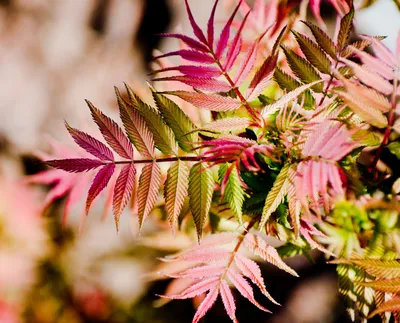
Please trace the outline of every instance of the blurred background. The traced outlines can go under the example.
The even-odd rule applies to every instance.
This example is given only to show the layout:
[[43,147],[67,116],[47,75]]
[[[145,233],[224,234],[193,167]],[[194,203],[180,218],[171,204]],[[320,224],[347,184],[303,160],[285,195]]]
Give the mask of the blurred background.
[[[117,107],[113,86],[122,87],[125,81],[144,96],[148,95],[145,84],[155,47],[163,51],[178,47],[177,42],[162,40],[156,35],[163,32],[178,30],[190,33],[183,0],[0,0],[0,323],[29,322],[190,322],[194,312],[192,301],[175,301],[162,306],[155,294],[162,294],[169,281],[154,281],[157,276],[147,274],[157,269],[158,257],[188,245],[192,242],[185,236],[167,237],[163,226],[155,220],[148,221],[139,239],[135,216],[128,210],[121,217],[120,231],[117,235],[106,195],[96,203],[85,223],[81,222],[82,204],[70,202],[69,217],[65,216],[66,199],[62,197],[71,189],[71,179],[62,177],[57,173],[43,173],[45,167],[39,162],[39,158],[47,158],[56,152],[72,157],[75,149],[64,127],[64,119],[75,127],[90,132],[94,130],[84,99],[88,99],[110,116],[117,117]],[[284,307],[267,306],[277,314],[273,316],[260,312],[243,299],[238,298],[238,318],[240,322],[348,322],[338,295],[334,267],[324,266],[324,260],[317,255],[315,264],[303,259],[295,259],[293,263],[301,278],[297,279],[285,276],[266,265],[262,266],[268,290]],[[400,16],[395,4],[389,0],[380,0],[358,13],[356,28],[362,33],[389,36],[385,41],[388,46],[394,48],[397,31],[400,27]],[[191,0],[190,4],[199,24],[204,27],[214,0]],[[205,318],[204,322],[229,322],[220,303]],[[217,14],[217,20],[223,20],[236,1],[221,1]],[[333,9],[323,2],[325,18],[329,21],[333,13]]]

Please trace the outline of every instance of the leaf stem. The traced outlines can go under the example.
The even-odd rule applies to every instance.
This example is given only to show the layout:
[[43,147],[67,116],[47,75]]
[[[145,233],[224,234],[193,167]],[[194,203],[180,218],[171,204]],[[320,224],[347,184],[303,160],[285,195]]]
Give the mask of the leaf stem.
[[[328,91],[333,81],[334,76],[332,72],[330,75],[330,79],[329,79],[328,83],[324,92],[324,95],[320,101],[318,105],[319,106],[321,106],[325,100],[328,94]],[[335,67],[334,65],[334,70],[336,70],[339,62],[339,60],[336,60]]]
[[256,217],[252,219],[247,226],[243,231],[243,232],[239,238],[237,243],[233,251],[232,250],[232,255],[227,264],[224,272],[221,276],[220,280],[222,281],[225,277],[225,276],[228,271],[234,260],[235,256],[244,240],[244,239],[246,235],[259,219],[260,218]]
[[202,157],[198,156],[177,156],[177,157],[157,158],[153,159],[133,160],[128,160],[109,162],[117,165],[120,164],[131,164],[129,163],[140,164],[156,162],[158,163],[165,162],[172,162],[180,160],[183,161],[200,161]]

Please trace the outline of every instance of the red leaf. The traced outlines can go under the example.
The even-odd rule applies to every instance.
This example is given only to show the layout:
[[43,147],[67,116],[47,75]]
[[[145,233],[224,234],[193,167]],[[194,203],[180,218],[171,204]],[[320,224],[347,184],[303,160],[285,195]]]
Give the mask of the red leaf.
[[198,323],[201,318],[208,312],[215,302],[218,296],[218,287],[216,286],[212,289],[211,289],[198,308],[193,319],[192,323]]
[[211,78],[202,77],[182,76],[171,76],[173,77],[157,78],[152,81],[177,81],[188,85],[194,88],[207,91],[218,92],[227,92],[231,89],[230,85],[222,81]]
[[230,289],[227,283],[223,280],[220,285],[220,293],[224,306],[225,309],[227,313],[233,322],[238,322],[235,315],[236,307],[234,298]]
[[230,29],[234,18],[241,4],[240,0],[239,3],[236,7],[234,11],[227,22],[222,31],[218,42],[215,55],[217,59],[221,58],[227,46],[229,40],[230,34]]
[[113,200],[113,210],[117,229],[118,231],[119,219],[121,214],[123,210],[127,204],[132,194],[134,185],[136,170],[134,165],[135,164],[131,163],[125,166],[124,166],[119,175],[117,179],[114,191]]
[[65,122],[65,125],[70,134],[73,138],[76,143],[82,148],[94,156],[102,160],[114,161],[114,157],[112,151],[104,144],[93,137],[79,130],[73,128],[69,126],[67,122]]
[[155,74],[170,71],[178,71],[183,74],[196,77],[217,77],[221,75],[221,71],[217,68],[213,67],[200,66],[184,65],[180,65],[182,66],[169,67],[154,71],[150,74]]
[[268,57],[258,71],[257,71],[252,80],[246,94],[248,102],[256,99],[260,95],[267,85],[267,83],[271,80],[275,68],[277,63],[278,55],[274,55]]
[[165,37],[167,37],[176,38],[182,41],[192,49],[198,50],[203,52],[208,53],[209,51],[207,47],[201,43],[196,40],[192,38],[181,34],[167,33],[163,33],[159,35]]
[[122,157],[128,159],[133,159],[133,149],[131,144],[128,139],[125,135],[120,127],[111,119],[105,115],[98,109],[93,106],[91,102],[86,101],[91,111],[93,119],[98,126],[104,138],[111,147],[117,153]]
[[96,159],[80,158],[73,158],[73,159],[51,160],[45,162],[49,165],[49,166],[69,172],[74,173],[84,172],[90,170],[97,168],[105,164],[101,161]]
[[218,5],[219,0],[216,0],[214,4],[213,8],[208,21],[208,26],[207,30],[208,38],[208,42],[211,49],[213,49],[214,39],[214,19],[217,5]]
[[193,15],[191,11],[187,0],[185,0],[186,9],[187,11],[188,17],[194,33],[195,35],[202,43],[207,44],[207,41],[202,31],[195,21]]
[[181,50],[172,52],[157,56],[153,59],[159,59],[172,56],[179,56],[186,60],[194,62],[202,63],[207,64],[211,64],[215,63],[215,61],[213,57],[206,53],[200,52],[201,51],[183,49]]
[[225,97],[215,94],[208,94],[192,92],[182,91],[175,91],[171,92],[163,92],[166,94],[175,95],[197,107],[202,108],[213,111],[228,111],[237,109],[241,107],[242,103],[239,101],[230,97]]
[[93,201],[98,195],[107,185],[110,179],[114,172],[115,168],[115,164],[107,164],[101,169],[100,170],[95,177],[89,190],[86,202],[86,214],[88,214],[91,205]]

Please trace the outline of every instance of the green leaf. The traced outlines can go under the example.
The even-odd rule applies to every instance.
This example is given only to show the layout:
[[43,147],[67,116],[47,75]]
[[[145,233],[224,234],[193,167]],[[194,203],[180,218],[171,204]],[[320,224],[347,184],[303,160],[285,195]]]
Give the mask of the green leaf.
[[330,37],[321,29],[317,26],[307,21],[302,21],[311,31],[318,45],[329,55],[334,59],[337,60],[336,49],[334,44]]
[[[177,104],[165,96],[159,93],[153,92],[153,97],[156,104],[163,118],[167,124],[173,131],[178,142],[180,147],[187,152],[191,152],[193,148],[193,143],[197,141],[197,134],[192,132],[196,127],[192,121]],[[186,134],[191,133],[188,135]]]
[[266,199],[262,214],[262,217],[260,223],[260,229],[264,227],[270,216],[278,207],[283,201],[286,194],[287,194],[289,181],[288,180],[288,172],[290,167],[290,163],[286,163],[281,170],[276,179],[271,190],[269,192]]
[[224,201],[227,202],[231,209],[238,222],[242,225],[243,223],[242,214],[242,210],[244,199],[244,191],[241,185],[241,182],[237,170],[236,166],[234,164],[230,165],[227,163],[223,163],[219,168],[219,172],[218,173],[220,182],[222,183],[224,179],[227,174],[229,166],[231,166],[226,183],[224,189]]
[[168,221],[174,233],[176,229],[178,218],[182,209],[183,203],[184,205],[184,200],[188,193],[188,179],[189,171],[184,162],[180,160],[178,160],[169,168],[167,173],[167,177],[164,188],[165,205],[165,209],[167,214]]
[[352,23],[354,16],[354,8],[350,8],[352,9],[341,19],[337,43],[337,51],[341,52],[345,47],[347,44],[349,40],[350,34],[352,27]]
[[400,142],[393,142],[388,145],[387,146],[387,147],[391,153],[395,155],[399,160],[400,158]]
[[297,32],[292,30],[292,32],[300,46],[303,53],[309,62],[320,71],[326,74],[330,74],[331,63],[329,59],[324,52],[317,44],[307,37]]
[[[320,76],[318,74],[309,62],[297,54],[292,50],[288,49],[283,46],[281,46],[285,54],[291,69],[300,80],[306,84],[321,80]],[[318,92],[322,92],[323,88],[323,83],[319,83],[315,85],[314,84],[313,89]]]
[[164,154],[168,155],[172,154],[176,154],[177,149],[175,136],[171,128],[166,125],[162,117],[158,111],[152,107],[143,102],[132,90],[126,83],[125,85],[128,93],[129,99],[129,104],[139,111],[139,112],[146,122],[147,126],[153,135],[155,144],[158,149]]
[[199,240],[201,239],[202,231],[205,221],[208,215],[210,210],[214,186],[212,171],[203,164],[196,164],[191,168],[189,176],[189,202],[190,208],[196,227]]
[[274,78],[275,80],[278,84],[281,89],[286,90],[290,92],[297,88],[301,85],[298,81],[291,76],[286,73],[282,70],[277,67],[275,70],[274,74]]

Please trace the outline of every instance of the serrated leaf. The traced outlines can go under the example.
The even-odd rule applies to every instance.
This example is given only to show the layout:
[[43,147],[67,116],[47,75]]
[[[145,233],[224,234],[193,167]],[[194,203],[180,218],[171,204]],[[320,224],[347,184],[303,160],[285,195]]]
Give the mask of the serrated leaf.
[[118,89],[116,87],[115,90],[119,106],[120,116],[124,126],[129,139],[134,144],[136,148],[144,157],[153,158],[154,156],[154,140],[153,135],[147,127],[145,119],[141,116],[139,112],[131,106],[126,104],[121,97]]
[[235,131],[242,130],[246,128],[251,125],[251,120],[247,118],[231,117],[233,118],[225,118],[214,121],[211,122],[205,125],[200,129],[198,130],[206,130],[218,132]]
[[72,158],[70,159],[54,160],[50,160],[46,161],[46,164],[54,168],[60,169],[69,172],[74,173],[85,172],[90,170],[95,169],[105,164],[100,160],[96,159],[80,158]]
[[242,102],[230,97],[221,96],[217,94],[207,94],[199,92],[177,91],[171,91],[167,92],[163,92],[163,94],[173,95],[177,96],[186,101],[192,104],[197,107],[202,108],[213,111],[229,111],[238,109],[242,106]]
[[236,316],[235,315],[236,307],[234,298],[228,284],[223,280],[220,285],[220,293],[221,297],[225,310],[233,322],[237,322]]
[[213,178],[211,170],[202,164],[196,164],[191,168],[189,176],[189,200],[190,208],[196,227],[199,240],[202,234],[202,230],[210,209],[213,192]]
[[104,160],[113,161],[114,157],[112,151],[104,144],[93,137],[77,129],[70,127],[66,121],[65,125],[68,131],[73,138],[76,143],[83,149],[99,159]]
[[334,59],[336,60],[337,58],[335,45],[334,44],[330,37],[321,29],[317,26],[307,21],[302,21],[304,24],[308,26],[317,42],[318,45],[329,55]]
[[155,60],[160,59],[167,57],[174,56],[179,56],[186,60],[199,63],[207,64],[211,64],[215,63],[215,62],[214,58],[207,53],[204,53],[196,50],[192,50],[182,49],[182,50],[171,52],[154,57]]
[[176,140],[178,141],[179,145],[183,150],[187,152],[191,152],[193,148],[193,143],[197,141],[197,135],[194,133],[188,134],[197,128],[192,121],[180,108],[177,104],[168,98],[161,94],[153,92],[153,96],[156,104],[163,118],[169,127],[171,128],[175,135]]
[[329,59],[321,48],[309,38],[297,32],[292,30],[292,32],[295,36],[296,39],[300,46],[301,50],[309,62],[320,71],[326,74],[330,74],[331,63]]
[[320,80],[313,82],[312,83],[303,85],[288,93],[284,95],[275,102],[269,105],[265,106],[261,112],[263,116],[269,115],[275,113],[278,109],[283,107],[291,101],[298,97],[301,93],[305,91],[322,81]]
[[400,278],[400,260],[391,260],[369,259],[338,259],[330,262],[334,264],[339,264],[354,265],[363,269],[370,274],[383,279]]
[[160,168],[157,163],[153,162],[153,163],[147,165],[143,168],[139,180],[137,200],[138,205],[139,227],[141,228],[144,221],[153,209],[158,197],[158,192],[161,181],[161,175]]
[[379,128],[383,128],[387,126],[388,122],[386,117],[377,109],[373,107],[364,104],[354,97],[348,93],[340,91],[336,91],[349,107],[357,114],[366,122],[370,124]]
[[288,180],[288,172],[290,167],[290,163],[286,163],[282,168],[275,181],[271,190],[268,192],[262,214],[262,217],[260,221],[260,228],[264,227],[270,216],[278,207],[283,201],[286,194],[287,194],[288,190],[289,181]]
[[298,274],[283,261],[279,255],[276,249],[266,243],[260,236],[248,233],[245,237],[244,241],[244,245],[251,251],[263,259],[294,276],[298,277]]
[[162,81],[173,81],[180,82],[193,87],[195,89],[206,91],[215,92],[228,92],[231,90],[231,86],[226,82],[209,77],[198,77],[194,76],[178,75],[179,76],[174,76],[161,78],[157,78],[152,80],[153,82]]
[[178,160],[168,168],[167,177],[164,188],[165,205],[165,209],[167,214],[168,221],[174,233],[176,229],[178,217],[180,213],[186,196],[188,192],[188,179],[189,171],[184,162],[180,160]]
[[274,72],[274,79],[278,84],[281,89],[289,91],[292,91],[301,86],[301,84],[294,78],[286,73],[282,70],[277,67]]
[[168,127],[157,110],[143,102],[132,90],[127,84],[125,84],[128,94],[130,101],[129,103],[136,109],[137,109],[146,122],[148,128],[153,135],[154,141],[156,146],[162,153],[166,155],[175,154],[177,148],[174,134],[171,128]]
[[385,312],[396,313],[400,312],[400,297],[396,297],[394,298],[389,300],[382,304],[369,315],[369,318],[371,318],[377,314],[383,313]]
[[210,289],[208,293],[199,306],[195,314],[192,322],[194,323],[198,323],[203,316],[207,313],[214,304],[217,299],[218,295],[218,286],[213,287],[215,288]]
[[88,194],[86,202],[86,209],[85,207],[86,216],[89,212],[89,210],[93,201],[98,195],[107,185],[114,172],[115,168],[115,164],[108,164],[99,170],[99,171],[94,178],[94,179],[88,192]]
[[377,280],[376,280],[368,282],[361,282],[357,284],[359,284],[365,287],[369,287],[375,290],[381,291],[387,293],[400,293],[400,278],[393,278],[395,279]]
[[[243,224],[242,214],[242,210],[244,199],[244,191],[241,185],[241,181],[239,177],[237,168],[234,164],[230,165],[225,163],[220,166],[219,171],[219,179],[221,182],[221,191],[223,190],[224,201],[227,202],[232,212],[239,223],[239,224]],[[229,168],[231,168],[229,172],[227,174]]]
[[[318,74],[309,62],[297,54],[292,50],[288,49],[283,46],[281,46],[286,56],[288,62],[291,69],[298,78],[303,82],[308,84],[317,81],[322,80]],[[314,90],[318,92],[322,92],[323,86],[322,84],[318,84],[313,87]]]
[[132,195],[135,179],[136,170],[134,165],[135,164],[131,163],[124,166],[121,171],[117,179],[114,190],[113,199],[113,210],[116,226],[118,232],[119,224],[119,219],[122,212],[129,201]]
[[133,150],[132,146],[130,142],[116,122],[107,116],[102,113],[99,109],[95,108],[91,102],[86,101],[88,105],[92,115],[93,119],[98,126],[104,138],[111,148],[122,157],[128,159],[133,159]]
[[341,52],[345,47],[347,44],[349,40],[353,20],[354,16],[354,8],[351,8],[349,12],[341,19],[337,42],[337,51]]
[[173,71],[177,71],[185,75],[194,77],[198,77],[211,78],[220,76],[222,73],[220,69],[215,67],[207,66],[203,66],[183,65],[179,65],[181,66],[176,66],[168,67],[153,71],[150,75],[166,72]]

